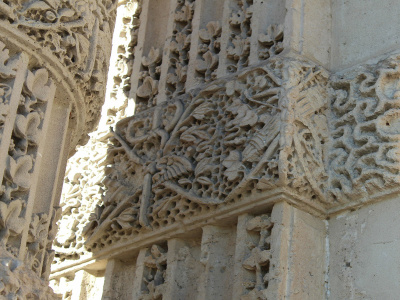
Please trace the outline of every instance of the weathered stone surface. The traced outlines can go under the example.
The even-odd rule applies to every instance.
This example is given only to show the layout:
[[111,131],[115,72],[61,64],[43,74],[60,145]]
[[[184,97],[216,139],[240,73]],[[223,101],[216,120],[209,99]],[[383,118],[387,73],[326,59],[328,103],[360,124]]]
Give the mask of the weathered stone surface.
[[0,26],[2,30],[2,36],[8,39],[25,50],[36,59],[46,61],[57,81],[65,81],[58,86],[59,91],[66,89],[63,101],[70,101],[73,105],[71,116],[77,126],[75,134],[74,144],[79,139],[83,142],[87,141],[86,135],[96,126],[100,116],[99,112],[103,102],[108,66],[108,60],[111,49],[111,32],[114,26],[115,10],[116,1],[112,0],[70,1],[45,1],[41,0],[33,1],[14,1],[2,1],[0,11]]
[[[357,18],[351,19],[360,1],[352,3],[312,0],[263,1],[253,0],[146,0],[121,3],[123,21],[116,63],[119,67],[110,85],[110,107],[104,107],[102,125],[89,142],[72,160],[66,175],[61,228],[55,242],[56,258],[53,270],[54,287],[66,298],[102,297],[106,299],[329,299],[362,299],[397,296],[395,285],[387,285],[391,291],[367,287],[375,265],[367,265],[363,260],[383,261],[376,253],[364,249],[375,249],[371,235],[357,241],[360,229],[352,216],[367,218],[367,209],[397,193],[399,188],[398,150],[398,101],[399,55],[391,53],[367,62],[370,57],[380,55],[397,40],[397,34],[388,45],[375,45],[360,53],[369,35],[355,39],[353,35],[360,30]],[[104,280],[103,292],[86,292],[84,286]],[[342,259],[356,261],[357,266],[349,269],[341,264]],[[62,282],[72,282],[72,276],[81,289],[74,291]],[[393,219],[387,204],[378,215]],[[362,207],[362,211],[349,213],[351,218],[342,217],[341,212]],[[382,286],[387,277],[376,273]],[[384,17],[385,13],[378,11],[375,21]],[[373,4],[368,1],[360,10],[364,11]],[[354,24],[344,33],[343,24]],[[376,216],[373,228],[381,228]],[[135,115],[128,108],[134,101]],[[395,251],[389,246],[384,246],[384,251]],[[18,181],[23,185],[29,174]],[[395,6],[389,17],[398,10]]]
[[58,202],[67,158],[78,142],[84,143],[88,132],[96,126],[100,115],[98,111],[103,101],[111,44],[111,32],[114,20],[116,3],[112,1],[23,1],[1,1],[0,6],[0,213],[0,266],[0,298],[5,299],[53,299],[57,298],[48,286],[50,267],[55,254],[51,247],[57,231],[57,222],[61,214]]

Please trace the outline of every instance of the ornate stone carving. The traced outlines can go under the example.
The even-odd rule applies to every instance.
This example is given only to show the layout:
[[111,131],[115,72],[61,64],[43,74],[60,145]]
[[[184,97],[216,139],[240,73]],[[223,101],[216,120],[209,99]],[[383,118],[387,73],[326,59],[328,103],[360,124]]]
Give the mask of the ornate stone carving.
[[[85,1],[75,0],[68,1],[16,0],[0,2],[0,179],[0,233],[1,237],[0,250],[2,254],[0,262],[3,267],[1,271],[0,297],[10,299],[56,299],[55,295],[46,287],[54,252],[51,248],[57,229],[56,223],[60,214],[57,204],[58,176],[63,173],[62,169],[68,152],[75,147],[79,139],[84,140],[87,133],[97,125],[99,110],[103,102],[106,74],[110,52],[110,43],[115,13],[116,1],[100,0]],[[51,152],[52,146],[59,150]]]
[[270,215],[262,215],[252,218],[247,224],[247,230],[249,234],[255,232],[258,236],[257,238],[258,242],[248,245],[249,249],[249,252],[243,263],[243,267],[251,273],[252,273],[253,280],[243,283],[248,292],[240,298],[243,300],[267,299],[267,292],[269,277],[269,269],[273,267],[270,264],[270,259],[271,255],[270,251],[270,240],[273,224],[270,219]]
[[164,284],[166,280],[166,276],[167,260],[166,254],[167,250],[162,247],[158,245],[153,245],[148,251],[144,260],[144,267],[142,289],[140,292],[139,300],[162,300],[165,287]]
[[267,29],[265,34],[259,34],[258,39],[259,45],[258,56],[260,60],[264,60],[269,58],[282,52],[283,50],[283,37],[284,39],[283,25],[279,24],[270,25]]
[[[137,234],[146,228],[156,229],[195,215],[217,209],[222,205],[239,201],[244,197],[259,194],[278,187],[288,187],[312,201],[325,202],[324,196],[328,180],[325,163],[328,129],[325,113],[328,107],[327,78],[325,71],[309,63],[286,58],[276,58],[263,66],[245,71],[235,80],[212,85],[199,92],[185,105],[178,100],[159,106],[118,122],[114,135],[114,147],[110,150],[107,164],[111,165],[105,184],[108,188],[103,204],[87,228],[90,248],[99,248]],[[311,168],[317,176],[311,175]]]
[[48,282],[42,280],[31,270],[25,268],[23,263],[1,250],[0,265],[0,298],[5,299],[35,299],[52,300],[59,299],[48,286]]
[[351,202],[358,202],[379,194],[392,192],[398,190],[399,179],[399,153],[398,142],[400,133],[397,125],[399,121],[399,92],[398,85],[400,73],[400,57],[396,55],[374,65],[362,67],[344,76],[333,76],[332,81],[332,90],[331,109],[332,113],[331,128],[331,146],[329,155],[330,183],[329,197],[335,205]]
[[162,49],[152,47],[147,56],[142,56],[141,71],[139,80],[139,84],[136,95],[136,111],[139,112],[155,105],[156,103],[156,97],[158,93],[158,85],[159,83],[162,60]]
[[216,71],[218,67],[219,59],[219,54],[221,47],[220,41],[222,28],[218,21],[212,21],[207,24],[206,29],[201,29],[199,33],[200,42],[198,49],[198,58],[195,64],[195,68],[197,72],[197,76],[196,76],[200,83],[204,82],[208,82],[216,78]]
[[[41,0],[29,1],[13,1],[1,2],[0,17],[4,22],[2,26],[10,27],[15,32],[16,40],[28,40],[35,47],[43,49],[39,54],[57,59],[64,70],[60,75],[66,77],[63,79],[74,83],[81,94],[75,94],[83,99],[75,99],[77,105],[83,105],[78,101],[82,101],[86,111],[86,124],[82,125],[83,133],[90,131],[96,126],[100,116],[98,112],[103,103],[102,99],[105,91],[106,78],[108,66],[108,60],[111,50],[111,35],[114,25],[116,0],[97,0],[83,1],[79,0],[63,1],[45,1]],[[80,117],[73,115],[80,122]]]
[[236,0],[232,1],[235,6],[231,14],[229,21],[231,34],[229,38],[229,45],[227,49],[227,56],[229,61],[227,66],[228,72],[236,72],[244,67],[248,66],[249,61],[248,61],[250,53],[250,40],[252,31],[251,28],[251,21],[253,13],[253,0]]
[[181,95],[185,93],[185,86],[189,62],[189,52],[191,43],[192,21],[194,12],[195,0],[188,0],[184,1],[179,1],[175,11],[173,36],[170,47],[170,65],[167,77],[167,95],[171,98]]
[[[129,1],[118,8],[119,20],[122,24],[117,24],[117,28],[121,28],[120,32],[115,35],[115,60],[111,62],[113,76],[111,80],[111,87],[102,114],[102,118],[98,130],[92,134],[88,143],[78,149],[76,154],[70,158],[66,172],[61,202],[62,216],[59,222],[59,231],[54,241],[55,259],[54,264],[59,265],[66,261],[78,260],[90,254],[84,248],[86,224],[96,220],[97,211],[102,202],[105,188],[103,181],[108,147],[109,126],[114,126],[116,122],[127,116],[128,104],[128,96],[135,48],[137,44],[137,36],[140,23],[139,18],[141,11],[141,2]],[[92,174],[99,174],[94,178]]]

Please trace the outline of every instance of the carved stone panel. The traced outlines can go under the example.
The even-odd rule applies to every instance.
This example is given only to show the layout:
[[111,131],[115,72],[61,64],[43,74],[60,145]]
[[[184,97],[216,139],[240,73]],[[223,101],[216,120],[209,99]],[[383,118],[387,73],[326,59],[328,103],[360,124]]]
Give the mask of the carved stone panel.
[[89,248],[98,249],[149,229],[154,230],[197,215],[217,210],[231,203],[237,203],[250,196],[261,197],[263,193],[282,187],[295,191],[306,202],[319,205],[325,203],[325,194],[328,181],[325,160],[327,154],[328,128],[325,114],[328,107],[327,78],[325,71],[308,62],[284,58],[278,58],[261,67],[246,70],[235,79],[210,85],[188,100],[169,102],[118,122],[113,136],[114,146],[109,152],[107,163],[111,166],[104,181],[107,189],[103,203],[86,227]]

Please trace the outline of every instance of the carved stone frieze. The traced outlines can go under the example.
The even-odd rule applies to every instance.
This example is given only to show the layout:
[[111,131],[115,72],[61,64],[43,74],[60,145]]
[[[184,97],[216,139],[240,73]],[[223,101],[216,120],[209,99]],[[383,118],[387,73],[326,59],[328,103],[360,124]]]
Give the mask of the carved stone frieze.
[[89,238],[88,245],[94,250],[149,229],[156,229],[202,213],[210,212],[250,196],[260,196],[265,192],[279,187],[290,188],[311,203],[324,203],[328,180],[325,162],[327,153],[328,131],[326,113],[328,108],[327,75],[324,70],[308,62],[285,58],[275,58],[262,66],[246,70],[236,78],[219,81],[194,94],[192,98],[172,101],[118,122],[112,139],[114,145],[109,151],[107,162],[110,167],[104,182],[107,190],[102,204],[84,230]]
[[364,201],[374,195],[378,196],[398,191],[399,182],[399,145],[400,133],[399,129],[400,95],[398,86],[400,78],[400,55],[395,55],[377,64],[364,66],[344,75],[337,75],[332,78],[331,105],[331,132],[329,158],[329,179],[330,185],[329,198],[332,203],[345,204]]
[[0,262],[0,297],[6,299],[57,299],[47,284],[53,252],[51,248],[52,241],[55,235],[57,218],[58,214],[50,209],[50,216],[45,213],[33,213],[37,179],[42,157],[44,140],[46,135],[56,90],[56,86],[47,68],[37,66],[22,49],[16,50],[14,46],[6,45],[0,36],[0,77],[1,95],[0,150],[0,235],[1,239],[0,248],[1,255]]

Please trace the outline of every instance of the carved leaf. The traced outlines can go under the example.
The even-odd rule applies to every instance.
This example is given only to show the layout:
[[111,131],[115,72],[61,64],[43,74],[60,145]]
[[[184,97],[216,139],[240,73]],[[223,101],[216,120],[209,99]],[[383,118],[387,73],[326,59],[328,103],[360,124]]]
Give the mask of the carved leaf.
[[203,120],[209,113],[214,111],[212,107],[210,102],[204,102],[204,103],[197,107],[196,108],[191,115],[192,116],[196,119],[199,120]]
[[231,125],[248,126],[248,125],[252,126],[256,124],[258,120],[258,117],[256,113],[249,108],[246,104],[242,103],[239,99],[235,99],[233,105],[229,107],[228,107],[227,111],[232,113],[232,114],[236,115],[235,119],[231,122]]
[[201,177],[196,178],[199,183],[205,185],[212,185],[213,183],[211,179],[207,177],[203,176],[199,176]]
[[273,41],[277,41],[283,37],[283,27],[280,23],[279,25],[270,25],[267,29],[267,33],[265,34],[260,34],[258,37],[259,42],[262,44],[269,45],[271,45],[275,42]]
[[51,9],[51,8],[46,2],[42,1],[33,1],[26,7],[25,11],[34,10],[41,10],[43,11]]
[[146,77],[142,85],[138,88],[137,92],[137,96],[138,96],[142,98],[149,98],[154,95],[157,94],[158,90],[158,82],[149,76],[147,77]]
[[33,113],[29,113],[26,117],[22,115],[18,114],[15,121],[14,128],[15,135],[21,138],[26,138],[31,142],[36,144],[38,143],[39,133],[40,133],[39,126],[41,122],[41,120],[40,115],[36,112],[31,112]]
[[7,205],[6,203],[0,201],[0,226],[10,231],[13,235],[17,235],[21,233],[25,225],[25,219],[20,217],[23,208],[23,204],[22,200],[14,200]]
[[212,163],[212,158],[204,158],[198,163],[195,169],[195,171],[196,177],[200,177],[202,175],[211,175],[217,166],[213,164]]
[[178,53],[185,49],[186,49],[190,46],[191,36],[192,35],[187,35],[181,32],[180,32],[176,35],[175,40],[177,41],[172,41],[170,46],[173,51]]
[[212,137],[203,129],[205,128],[195,126],[189,128],[185,127],[186,129],[181,135],[180,137],[181,141],[191,144],[195,144],[196,145],[203,141],[207,141]]
[[214,22],[209,22],[206,26],[207,29],[203,29],[199,31],[199,35],[200,39],[204,42],[210,42],[213,37],[217,37],[221,32],[221,27],[218,21],[212,21]]
[[261,250],[261,249],[257,247],[253,249],[250,257],[243,262],[243,267],[249,270],[255,270],[258,264],[259,265],[263,265],[267,263],[269,261],[270,257],[270,251],[266,250]]
[[248,39],[243,39],[239,36],[236,36],[232,41],[232,42],[234,46],[232,48],[232,46],[227,49],[228,57],[230,57],[234,59],[235,60],[239,60],[240,58],[249,54],[250,47]]
[[163,157],[160,161],[156,168],[161,171],[153,176],[153,183],[161,183],[169,180],[176,179],[188,174],[193,171],[193,167],[191,163],[187,158],[179,156],[173,155],[175,156],[171,156]]
[[154,65],[160,62],[161,60],[161,53],[160,49],[152,47],[147,57],[143,56],[142,61],[143,66],[148,67],[151,65]]
[[232,13],[231,18],[230,16],[229,22],[231,25],[236,26],[242,24],[242,23],[245,19],[245,13],[242,11],[239,11]]
[[8,76],[15,75],[16,73],[15,69],[17,64],[17,60],[10,60],[9,54],[9,50],[5,48],[5,44],[0,41],[0,73],[4,76]]
[[122,228],[123,229],[127,229],[132,227],[131,222],[137,220],[137,216],[138,212],[137,208],[128,208],[124,210],[115,220]]
[[58,14],[61,20],[62,17],[66,17],[69,18],[75,15],[76,12],[72,9],[67,8],[63,8],[58,11]]
[[28,73],[25,84],[28,89],[32,94],[34,96],[38,99],[42,100],[43,101],[48,101],[51,94],[54,88],[55,88],[51,80],[49,80],[48,71],[45,69],[39,69],[33,72],[28,71]]
[[238,179],[241,172],[242,174],[243,170],[243,166],[241,162],[241,155],[239,151],[231,151],[229,155],[221,164],[227,168],[224,173],[224,174],[230,182]]
[[181,9],[181,10],[175,13],[175,20],[178,22],[185,22],[185,23],[192,19],[193,15],[193,4],[191,5],[184,5]]
[[246,227],[246,230],[251,231],[255,231],[259,232],[262,230],[267,230],[272,228],[273,224],[271,221],[271,219],[265,215],[261,215],[263,216],[258,216],[251,219],[248,223]]
[[8,156],[7,161],[7,168],[5,174],[7,178],[22,188],[29,188],[30,184],[31,175],[29,172],[32,168],[33,164],[31,156],[27,155],[18,157],[15,161],[12,156]]
[[196,61],[196,70],[201,73],[205,73],[206,71],[214,69],[217,66],[218,62],[218,56],[217,54],[213,54],[209,51],[208,51],[204,54],[203,55],[203,60],[200,60],[202,59]]

